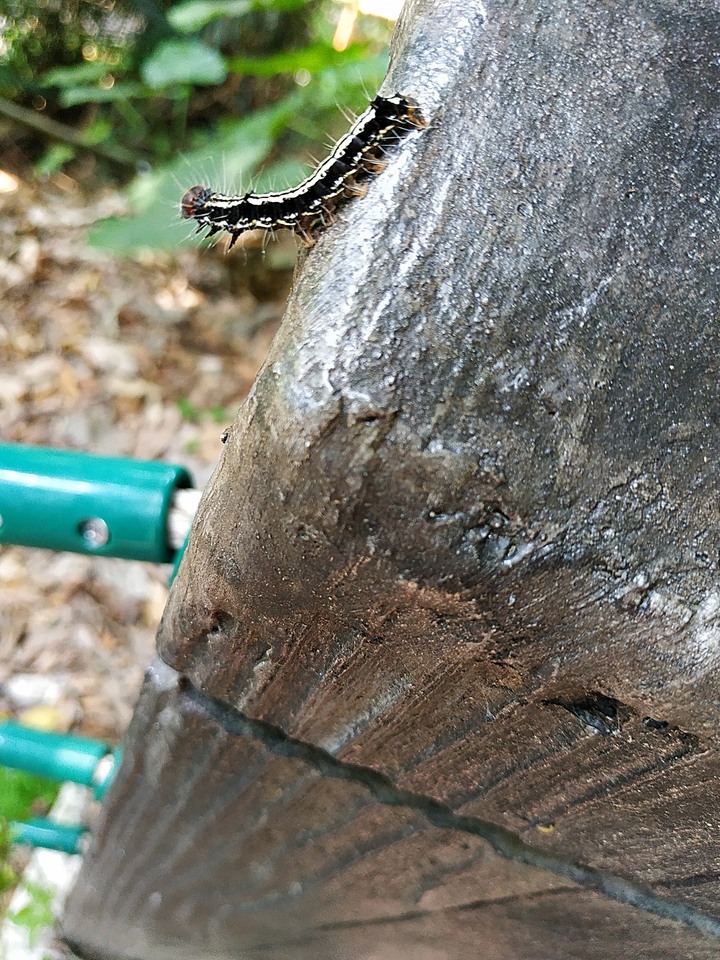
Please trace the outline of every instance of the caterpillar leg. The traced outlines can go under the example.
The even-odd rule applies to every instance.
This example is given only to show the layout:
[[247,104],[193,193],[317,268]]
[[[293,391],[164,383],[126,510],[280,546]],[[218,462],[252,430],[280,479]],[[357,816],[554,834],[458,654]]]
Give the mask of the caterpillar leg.
[[326,227],[333,225],[337,220],[337,215],[333,209],[323,208],[320,215],[323,226]]
[[355,196],[358,197],[365,197],[368,190],[368,184],[364,183],[357,183],[353,181],[347,181],[344,185],[344,192],[346,196],[351,197]]
[[363,169],[369,173],[375,174],[383,172],[386,168],[388,164],[388,161],[380,158],[365,158],[362,162]]
[[306,230],[304,225],[298,223],[295,227],[295,232],[301,239],[304,245],[309,248],[315,245],[315,238]]

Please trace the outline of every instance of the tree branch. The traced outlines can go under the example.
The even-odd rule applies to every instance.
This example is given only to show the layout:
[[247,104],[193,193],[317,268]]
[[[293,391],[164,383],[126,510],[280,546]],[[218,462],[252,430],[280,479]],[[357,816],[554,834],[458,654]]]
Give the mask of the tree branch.
[[124,169],[136,171],[139,159],[132,152],[118,145],[112,146],[90,143],[84,136],[65,124],[13,103],[0,97],[0,113],[19,124],[53,140],[66,143],[78,149],[88,151]]

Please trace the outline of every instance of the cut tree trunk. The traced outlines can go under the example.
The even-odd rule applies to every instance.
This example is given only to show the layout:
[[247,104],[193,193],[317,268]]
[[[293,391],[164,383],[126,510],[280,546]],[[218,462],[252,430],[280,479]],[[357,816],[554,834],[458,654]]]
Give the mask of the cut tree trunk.
[[720,12],[714,2],[549,0],[533,4],[409,0],[395,37],[386,91],[416,97],[431,125],[392,149],[387,168],[303,257],[285,320],[251,395],[239,414],[204,499],[158,635],[163,666],[150,673],[121,768],[65,918],[64,936],[88,957],[340,958],[533,960],[716,957],[720,948],[720,800],[719,367],[718,181]]

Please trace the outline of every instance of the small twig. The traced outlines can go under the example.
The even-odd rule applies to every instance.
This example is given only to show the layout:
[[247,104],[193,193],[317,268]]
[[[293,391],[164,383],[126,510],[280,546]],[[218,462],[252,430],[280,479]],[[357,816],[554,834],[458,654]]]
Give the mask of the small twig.
[[18,123],[26,127],[36,131],[52,139],[67,143],[79,149],[90,151],[124,168],[130,168],[136,171],[139,158],[130,151],[120,146],[109,147],[103,144],[94,144],[87,141],[84,136],[65,124],[13,103],[0,97],[0,113]]

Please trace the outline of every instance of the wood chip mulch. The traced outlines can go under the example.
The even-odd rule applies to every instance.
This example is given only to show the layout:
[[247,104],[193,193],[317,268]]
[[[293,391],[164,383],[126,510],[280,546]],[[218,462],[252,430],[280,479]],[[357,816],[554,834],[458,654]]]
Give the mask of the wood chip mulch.
[[[167,461],[187,465],[198,487],[205,484],[221,451],[220,435],[245,397],[278,327],[290,281],[294,245],[292,239],[267,253],[247,247],[226,258],[221,251],[188,250],[178,254],[148,253],[124,259],[87,246],[87,230],[98,219],[124,211],[121,195],[104,189],[86,196],[65,178],[57,183],[20,182],[16,190],[0,195],[0,441]],[[168,567],[6,546],[0,548],[0,713],[19,718],[45,710],[47,725],[117,742],[127,726],[144,671],[153,654],[155,631],[166,599]]]

